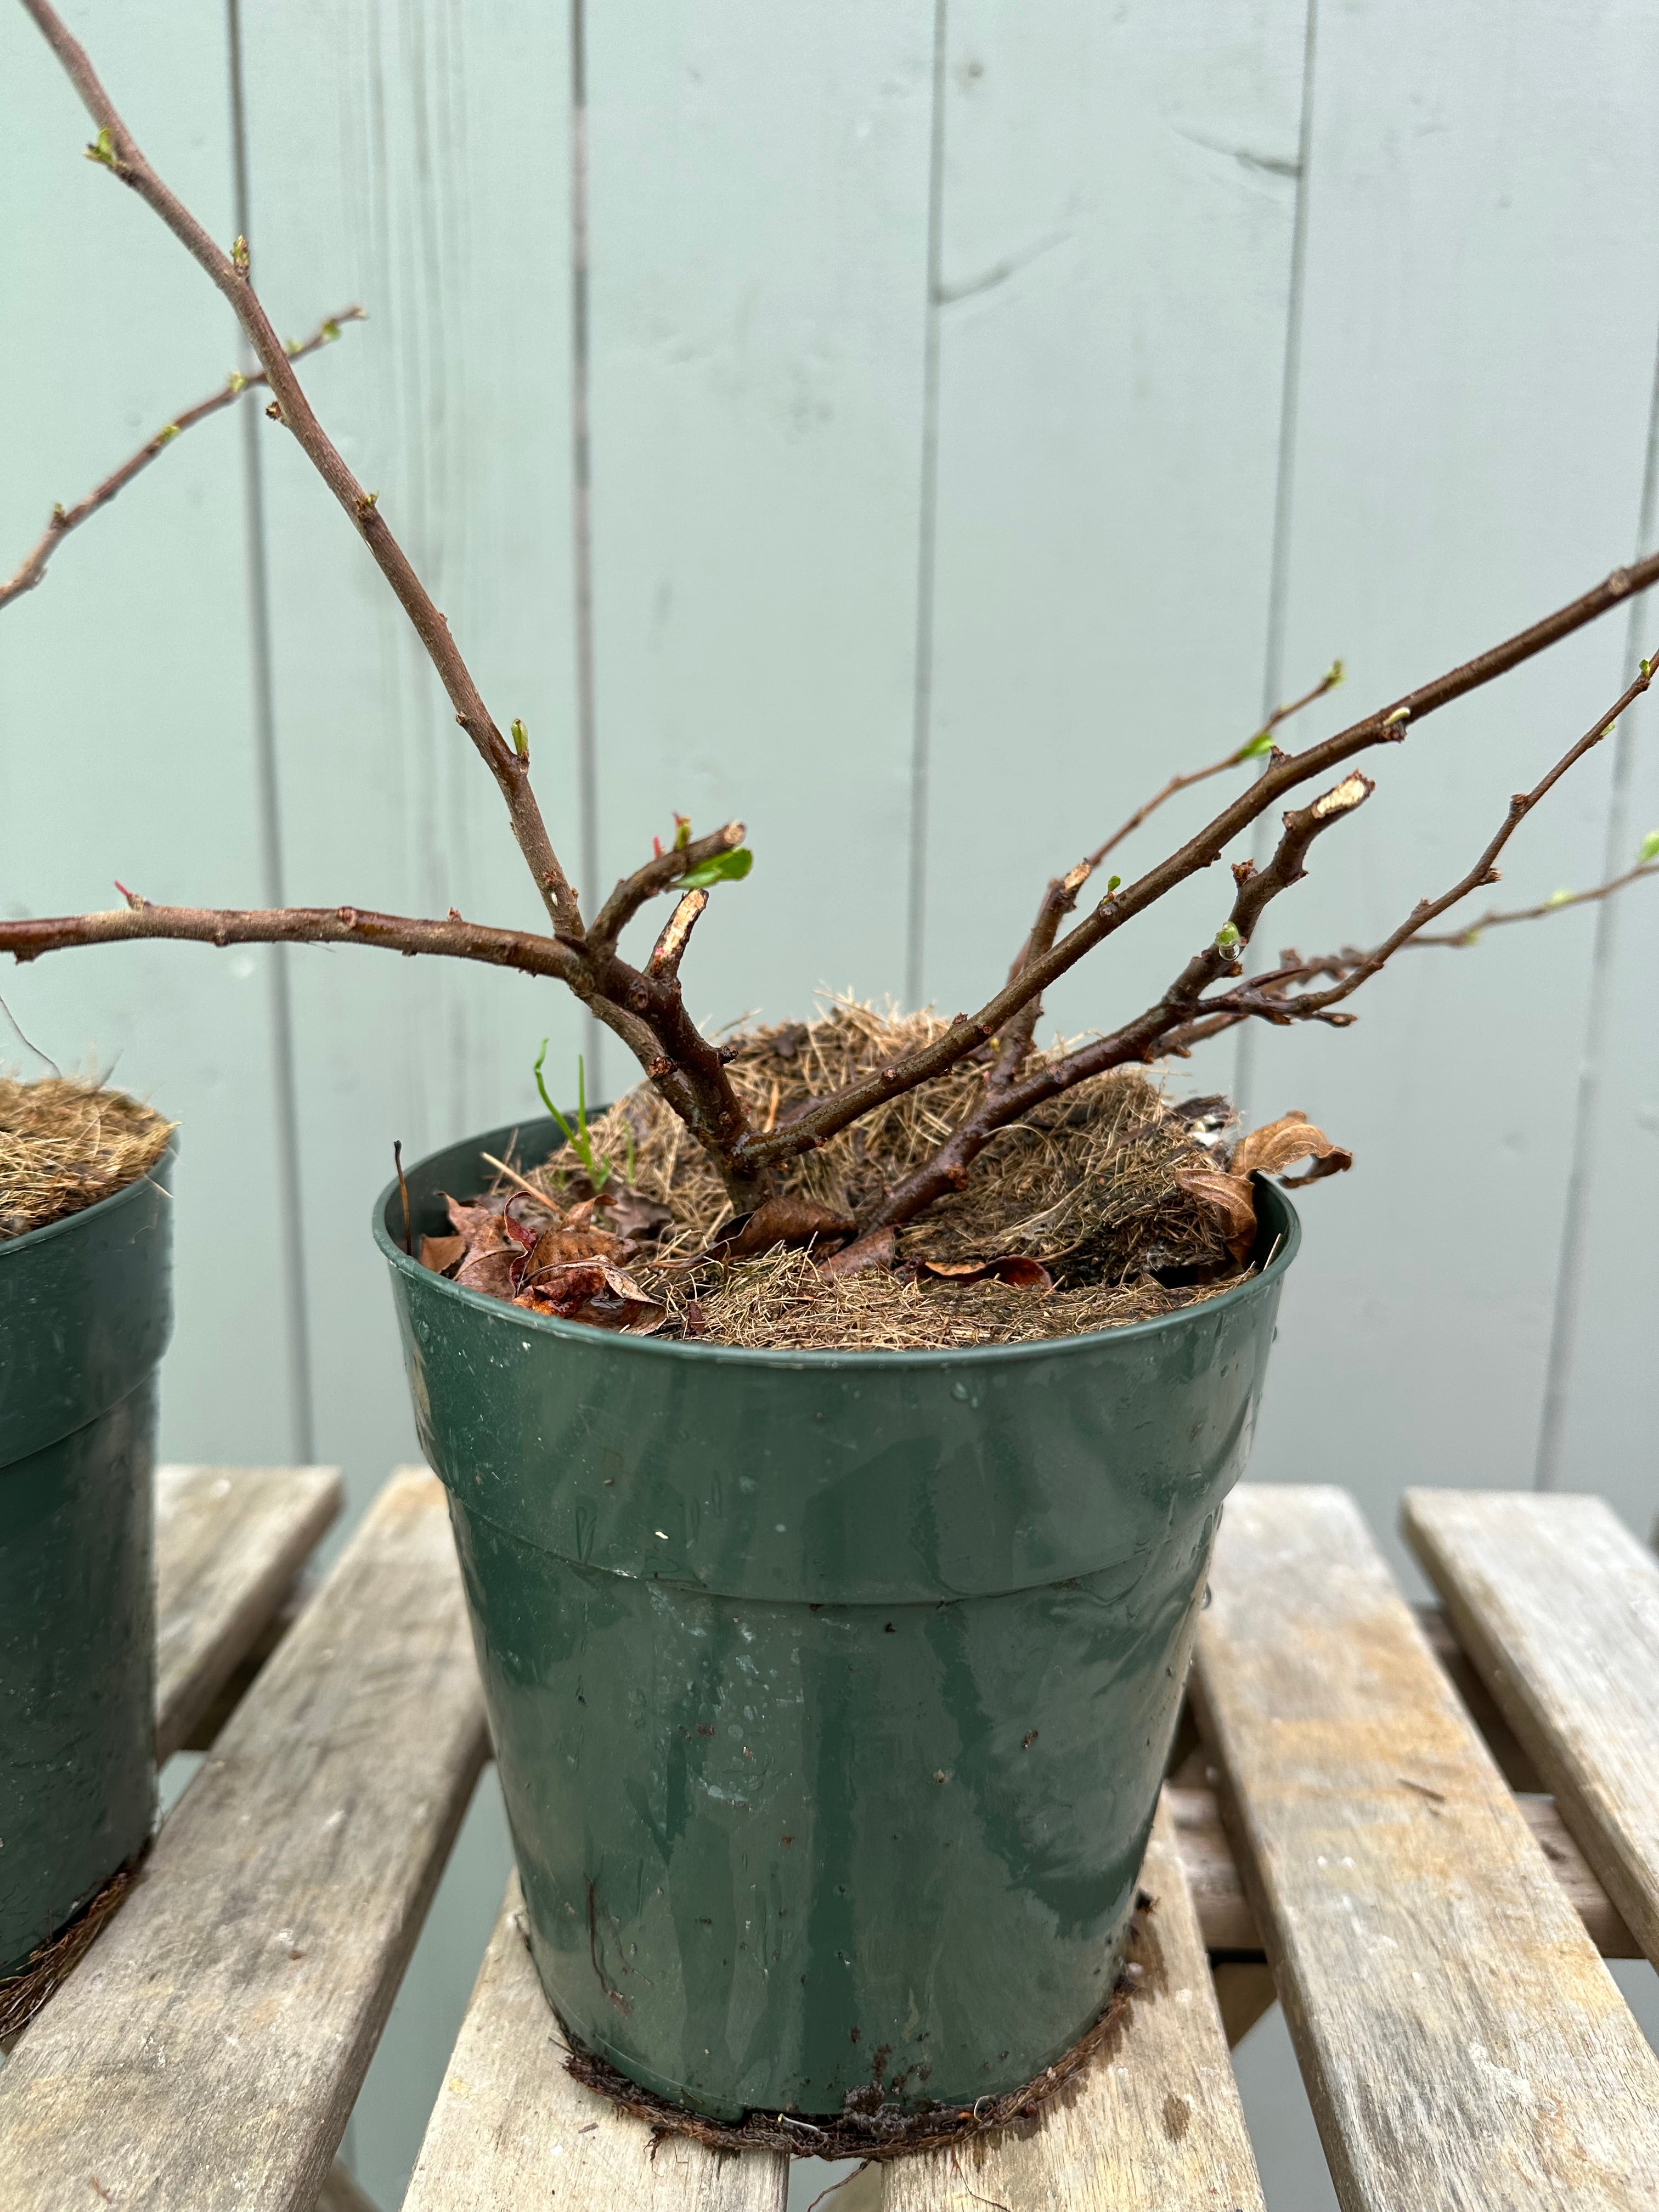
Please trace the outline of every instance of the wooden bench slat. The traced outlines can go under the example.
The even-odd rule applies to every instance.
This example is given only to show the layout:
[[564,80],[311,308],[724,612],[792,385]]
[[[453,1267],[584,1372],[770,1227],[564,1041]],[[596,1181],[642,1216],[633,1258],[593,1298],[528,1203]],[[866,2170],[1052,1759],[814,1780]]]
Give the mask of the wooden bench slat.
[[[1166,1785],[1164,1794],[1174,1821],[1176,1840],[1206,1948],[1212,1953],[1261,1955],[1264,1948],[1257,1922],[1229,1841],[1218,1799],[1213,1790]],[[1603,1957],[1633,1959],[1644,1954],[1571,1834],[1553,1799],[1545,1795],[1518,1796],[1515,1801],[1590,1937]]]
[[276,1612],[299,1571],[341,1509],[343,1494],[338,1470],[325,1467],[252,1468],[167,1465],[156,1469],[157,1684],[157,1757],[163,1762],[181,1746]]
[[1566,1495],[1411,1490],[1406,1493],[1401,1519],[1408,1539],[1442,1595],[1457,1636],[1509,1723],[1556,1796],[1565,1821],[1649,1957],[1659,1963],[1659,1563],[1600,1498]]
[[229,1723],[161,1831],[133,1894],[0,2070],[0,2209],[44,2212],[112,2201],[126,2212],[311,2212],[481,1766],[487,1739],[469,1631],[441,1486],[424,1472],[395,1476]]
[[1343,2206],[1433,2212],[1542,2205],[1635,2212],[1659,2202],[1659,2061],[1645,2042],[1517,1806],[1392,1582],[1352,1499],[1339,1490],[1243,1486],[1229,1502],[1210,1577],[1213,1602],[1200,1621],[1194,1694],[1224,1783],[1223,1801]]
[[1182,1869],[1173,1815],[1166,1802],[1161,1805],[1140,1879],[1158,1905],[1142,1924],[1134,1956],[1145,1971],[1124,2036],[1048,2103],[1034,2127],[951,2150],[902,2159],[885,2166],[884,2212],[929,2212],[975,2199],[1017,2209],[1065,2205],[1070,2212],[1257,2212],[1263,2201],[1200,1929]]
[[679,2136],[665,2136],[653,2147],[653,2130],[574,2081],[564,2069],[562,2038],[538,1980],[524,1934],[517,1874],[511,1880],[404,2201],[403,2212],[529,2212],[532,2207],[598,2207],[598,2212],[783,2212],[789,2160],[773,2154],[719,2154]]

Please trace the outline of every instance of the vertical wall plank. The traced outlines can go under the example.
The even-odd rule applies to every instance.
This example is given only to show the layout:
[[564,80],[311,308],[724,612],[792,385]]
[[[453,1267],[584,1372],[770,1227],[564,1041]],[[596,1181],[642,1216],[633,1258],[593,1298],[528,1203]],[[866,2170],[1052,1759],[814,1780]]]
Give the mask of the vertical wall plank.
[[[1583,1020],[1583,1050],[1535,1478],[1539,1487],[1597,1492],[1611,1499],[1640,1536],[1650,1536],[1659,1516],[1659,1475],[1629,1384],[1645,1371],[1652,1330],[1652,1254],[1659,1221],[1659,1025],[1656,1024],[1648,945],[1656,911],[1651,882],[1576,918],[1590,940],[1591,987]],[[1646,832],[1659,826],[1659,761],[1654,757],[1656,717],[1645,699],[1624,719],[1614,753],[1601,869],[1606,880],[1632,866]],[[1638,552],[1649,550],[1659,529],[1659,366],[1656,362]],[[1659,647],[1659,602],[1650,592],[1629,611],[1624,672],[1629,675]]]
[[[306,368],[320,413],[428,580],[501,726],[520,714],[529,725],[536,782],[556,836],[575,865],[568,547],[568,254],[565,191],[566,47],[562,16],[460,1],[243,0],[255,273],[282,327],[297,331],[336,307],[361,301],[370,317]],[[378,571],[302,457],[276,426],[264,426],[280,784],[289,898],[538,924],[543,918],[495,793]],[[553,1033],[550,1060],[574,1073],[575,1010],[558,988],[458,964],[301,952],[291,962],[319,1448],[343,1467],[358,1504],[412,1442],[390,1299],[368,1234],[369,1200],[389,1176],[394,1136],[409,1155],[538,1106],[529,1070],[541,1036]]]
[[932,0],[786,12],[747,1],[643,14],[595,9],[589,18],[594,529],[600,833],[609,876],[638,862],[678,807],[700,829],[739,813],[750,824],[757,863],[749,881],[716,895],[686,965],[687,994],[700,1016],[804,1013],[820,982],[874,994],[899,988],[902,945],[923,347]]
[[[1004,975],[1047,879],[1097,843],[1178,766],[1198,765],[1250,733],[1262,684],[1300,106],[1304,0],[1255,0],[1246,8],[1009,10],[965,0],[951,9],[945,118],[938,544],[925,990],[945,1012],[981,1003]],[[1055,993],[1048,1012],[1061,1027],[1109,1026],[1162,988],[1185,951],[1219,926],[1218,888],[1208,880],[1119,942]],[[1128,861],[1155,858],[1170,822],[1202,820],[1196,797],[1124,848]]]
[[[61,550],[43,584],[0,617],[0,911],[50,913],[115,903],[114,876],[158,900],[211,904],[258,900],[260,845],[236,424],[223,416],[194,431]],[[267,954],[153,945],[62,955],[0,975],[0,991],[28,1035],[65,1066],[103,1069],[183,1123],[175,1222],[177,1328],[163,1374],[163,1449],[181,1460],[283,1460],[294,1456],[275,1139]],[[236,362],[235,325],[210,285],[149,210],[81,154],[90,134],[84,112],[31,22],[14,7],[0,12],[0,191],[7,240],[0,264],[6,434],[0,440],[0,562],[8,572],[37,535],[54,500],[76,499],[179,410],[210,392]],[[82,3],[64,9],[152,160],[220,235],[230,236],[231,166],[223,13],[216,0],[154,0],[114,10]],[[0,1016],[0,1065],[33,1066]]]
[[[1640,85],[1659,58],[1659,20],[1632,0],[1569,21],[1536,0],[1474,24],[1463,11],[1360,3],[1322,15],[1315,93],[1297,483],[1288,576],[1286,683],[1345,653],[1352,681],[1316,727],[1391,695],[1536,616],[1632,553],[1642,482],[1659,284],[1650,246],[1659,206],[1659,150]],[[1309,1244],[1288,1287],[1255,1465],[1265,1478],[1340,1478],[1382,1526],[1405,1480],[1510,1485],[1530,1478],[1560,1232],[1591,932],[1566,920],[1497,933],[1471,951],[1412,953],[1365,993],[1356,1029],[1259,1039],[1249,1103],[1260,1117],[1299,1105],[1358,1152],[1356,1171],[1308,1199]],[[1370,941],[1468,866],[1506,805],[1618,693],[1625,636],[1611,622],[1434,721],[1379,763],[1376,799],[1319,853],[1310,880],[1277,908],[1271,946]],[[1609,761],[1599,757],[1516,841],[1499,896],[1522,902],[1600,872]]]

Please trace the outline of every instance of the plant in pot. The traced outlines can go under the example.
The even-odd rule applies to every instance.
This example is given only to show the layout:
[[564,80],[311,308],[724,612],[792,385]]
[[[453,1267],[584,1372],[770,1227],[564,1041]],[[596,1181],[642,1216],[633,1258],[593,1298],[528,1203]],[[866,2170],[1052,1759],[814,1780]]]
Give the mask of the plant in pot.
[[[539,1972],[587,2075],[635,2103],[653,2095],[717,2131],[754,2112],[810,2122],[810,2145],[894,2143],[970,2116],[1005,2119],[1100,2020],[1115,1981],[1223,1498],[1244,1464],[1297,1216],[1273,1175],[1340,1171],[1349,1158],[1297,1114],[1231,1142],[1224,1100],[1170,1103],[1143,1071],[1245,1023],[1346,1024],[1352,995],[1405,947],[1473,941],[1438,919],[1487,884],[1518,826],[1650,685],[1649,664],[1528,792],[1514,795],[1466,872],[1373,946],[1250,963],[1267,915],[1375,788],[1356,762],[1659,580],[1659,558],[1620,571],[1540,623],[1298,752],[1276,735],[1340,670],[1214,763],[1176,779],[1043,892],[1006,979],[974,1013],[885,1015],[842,1004],[817,1021],[708,1036],[688,1012],[681,974],[701,915],[750,866],[742,824],[675,831],[601,900],[578,896],[537,800],[523,724],[503,734],[383,510],[323,430],[254,288],[246,240],[222,249],[159,179],[46,0],[24,0],[93,116],[91,155],[156,211],[230,302],[258,360],[272,417],[313,463],[399,600],[501,798],[548,918],[542,933],[361,909],[210,910],[125,900],[112,911],[0,922],[0,948],[18,958],[131,939],[358,945],[500,964],[569,989],[640,1062],[641,1085],[591,1119],[585,1102],[467,1139],[398,1175],[376,1206],[423,1446],[447,1489]],[[1210,931],[1157,1000],[1079,1042],[1038,1048],[1042,994],[1088,954],[1218,862],[1231,866]],[[1117,844],[1178,790],[1249,763],[1259,772],[1206,823],[1131,881],[1101,873]],[[672,902],[647,954],[630,959],[623,939],[655,900]],[[1581,894],[1596,899],[1659,866],[1653,840],[1626,875]],[[1275,812],[1277,842],[1259,861],[1243,848]]]
[[153,1494],[156,1367],[170,1332],[170,1127],[160,1115],[122,1094],[58,1077],[33,1085],[0,1078],[0,2039],[19,2032],[117,1901],[150,1833],[155,1798]]

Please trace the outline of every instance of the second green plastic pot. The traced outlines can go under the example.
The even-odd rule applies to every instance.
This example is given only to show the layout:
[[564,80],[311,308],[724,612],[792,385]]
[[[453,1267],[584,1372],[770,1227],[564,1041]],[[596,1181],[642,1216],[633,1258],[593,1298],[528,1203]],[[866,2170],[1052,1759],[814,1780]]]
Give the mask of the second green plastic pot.
[[[635,2080],[694,2110],[839,2114],[850,2094],[913,2106],[1008,2091],[1060,2056],[1097,2015],[1112,1989],[1184,1679],[1220,1504],[1247,1458],[1283,1274],[1299,1236],[1289,1201],[1261,1187],[1262,1271],[1231,1291],[1162,1320],[1060,1341],[966,1352],[787,1354],[625,1338],[539,1317],[459,1288],[404,1255],[396,1186],[376,1205],[423,1449],[447,1486],[538,1972],[568,2027]],[[446,1228],[441,1194],[475,1194],[514,1133],[505,1128],[434,1155],[408,1176],[416,1234]],[[517,1127],[522,1156],[544,1158],[556,1136],[552,1123]]]
[[171,1329],[169,1156],[146,1178],[65,1219],[0,1244],[0,1981],[19,1972],[145,1844],[154,1817],[155,1656],[153,1476],[156,1367]]

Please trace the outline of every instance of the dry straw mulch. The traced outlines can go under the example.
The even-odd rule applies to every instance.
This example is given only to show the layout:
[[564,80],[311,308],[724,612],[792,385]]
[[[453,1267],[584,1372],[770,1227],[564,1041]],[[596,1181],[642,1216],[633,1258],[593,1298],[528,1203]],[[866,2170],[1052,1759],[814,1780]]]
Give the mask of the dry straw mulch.
[[53,1077],[33,1084],[0,1076],[0,1240],[12,1239],[89,1206],[149,1173],[161,1158],[175,1124],[125,1094],[70,1078]]
[[[706,1257],[732,1211],[714,1166],[651,1085],[641,1086],[592,1123],[593,1147],[636,1195],[667,1208],[671,1219],[650,1250],[630,1254],[625,1263],[640,1291],[669,1309],[664,1335],[696,1335],[708,1342],[788,1350],[949,1348],[1054,1339],[1158,1316],[1213,1296],[1239,1277],[1220,1218],[1177,1179],[1215,1164],[1206,1144],[1229,1111],[1218,1099],[1178,1108],[1139,1069],[1115,1071],[1079,1086],[995,1137],[976,1163],[969,1185],[898,1232],[896,1267],[841,1278],[819,1273],[813,1250],[778,1246],[757,1257]],[[933,1014],[886,1015],[853,1000],[834,1000],[821,1020],[757,1029],[740,1036],[729,1074],[755,1121],[769,1128],[795,1108],[927,1042],[947,1025]],[[936,1149],[977,1097],[986,1069],[972,1062],[882,1106],[786,1170],[783,1194],[856,1216]],[[993,1279],[966,1284],[931,1279],[919,1265],[1016,1259],[1040,1261],[1054,1287],[1033,1291]],[[527,1176],[556,1210],[575,1193],[563,1153]]]

